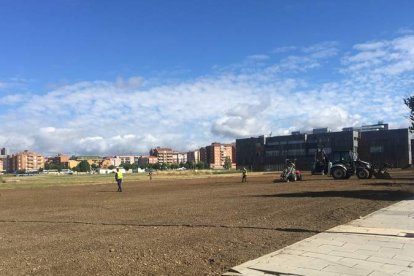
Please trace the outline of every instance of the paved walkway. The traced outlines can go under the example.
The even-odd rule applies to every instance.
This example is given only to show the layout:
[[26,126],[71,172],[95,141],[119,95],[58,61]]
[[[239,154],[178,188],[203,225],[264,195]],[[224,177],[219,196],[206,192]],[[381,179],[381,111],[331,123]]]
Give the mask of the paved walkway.
[[353,221],[345,225],[341,225],[254,260],[249,261],[233,268],[223,275],[250,275],[254,276],[259,275],[363,275],[375,276],[384,275],[414,276],[414,199],[406,200],[377,211],[365,217]]

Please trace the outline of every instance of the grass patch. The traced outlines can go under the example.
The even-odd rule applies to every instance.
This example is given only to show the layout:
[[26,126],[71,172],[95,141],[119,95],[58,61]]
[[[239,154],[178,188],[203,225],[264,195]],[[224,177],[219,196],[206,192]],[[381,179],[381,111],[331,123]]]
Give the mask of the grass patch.
[[[23,176],[18,177],[13,175],[8,175],[0,176],[0,189],[36,188],[44,188],[54,186],[70,186],[87,185],[106,184],[115,183],[114,174],[86,174],[82,175],[45,175]],[[220,177],[233,176],[241,173],[237,171],[225,171],[203,170],[195,171],[187,170],[185,171],[158,171],[153,173],[153,180],[188,179],[212,177]],[[147,173],[135,173],[133,174],[124,174],[124,181],[127,182],[149,181],[149,177]]]

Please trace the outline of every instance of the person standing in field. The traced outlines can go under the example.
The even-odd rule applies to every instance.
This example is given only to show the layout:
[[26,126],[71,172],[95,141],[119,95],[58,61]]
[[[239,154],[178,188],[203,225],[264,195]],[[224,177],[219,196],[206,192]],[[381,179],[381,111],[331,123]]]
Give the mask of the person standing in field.
[[150,170],[148,175],[149,177],[150,182],[152,180],[152,176],[153,174],[152,170]]
[[243,168],[242,173],[242,183],[245,182],[247,182],[247,172],[246,168]]
[[117,183],[118,187],[118,192],[122,192],[122,186],[123,178],[123,174],[119,169],[118,167],[117,170],[115,174],[115,179]]

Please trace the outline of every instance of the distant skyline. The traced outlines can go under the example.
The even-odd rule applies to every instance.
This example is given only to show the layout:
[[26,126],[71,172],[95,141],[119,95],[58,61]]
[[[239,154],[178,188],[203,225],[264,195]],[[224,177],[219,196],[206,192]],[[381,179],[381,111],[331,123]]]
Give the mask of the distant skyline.
[[408,109],[403,102],[403,98],[414,94],[414,2],[377,0],[355,1],[232,1],[157,1],[0,0],[0,148],[5,147],[12,151],[28,149],[51,155],[61,152],[81,155],[146,154],[152,146],[170,147],[180,151],[192,150],[216,142],[228,143],[238,138],[270,134],[279,135],[321,127],[339,130],[345,127],[376,123],[381,120],[393,128],[408,127]]

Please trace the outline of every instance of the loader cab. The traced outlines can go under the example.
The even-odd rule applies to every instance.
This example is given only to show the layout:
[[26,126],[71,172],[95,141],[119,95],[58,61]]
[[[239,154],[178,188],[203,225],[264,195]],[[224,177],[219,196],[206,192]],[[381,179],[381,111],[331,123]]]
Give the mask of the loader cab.
[[333,164],[341,162],[342,163],[351,163],[357,160],[358,159],[357,154],[356,154],[351,151],[336,151],[332,153],[332,162]]

